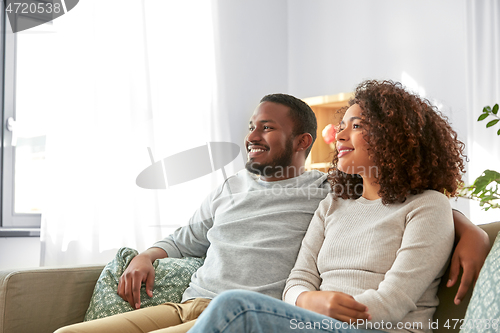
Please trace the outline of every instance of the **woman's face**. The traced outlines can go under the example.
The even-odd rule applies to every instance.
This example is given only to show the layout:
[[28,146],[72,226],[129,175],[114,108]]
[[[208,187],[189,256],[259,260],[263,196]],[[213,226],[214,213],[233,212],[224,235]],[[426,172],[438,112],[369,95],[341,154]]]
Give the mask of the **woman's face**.
[[336,138],[337,139],[336,146],[338,153],[338,169],[343,172],[349,174],[357,174],[363,177],[373,178],[377,178],[377,169],[372,160],[369,158],[368,151],[369,146],[364,137],[366,134],[366,129],[362,127],[361,120],[362,110],[358,104],[353,104],[346,112],[340,124]]

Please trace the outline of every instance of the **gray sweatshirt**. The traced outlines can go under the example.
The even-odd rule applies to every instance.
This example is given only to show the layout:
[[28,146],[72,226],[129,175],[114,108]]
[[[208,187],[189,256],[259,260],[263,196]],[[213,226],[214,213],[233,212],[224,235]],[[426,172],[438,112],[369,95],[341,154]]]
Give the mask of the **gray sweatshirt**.
[[281,181],[271,182],[262,181],[258,177],[244,170],[234,176],[230,177],[206,198],[191,219],[188,225],[178,229],[172,235],[152,245],[165,250],[169,257],[177,258],[187,256],[201,257],[206,256],[204,264],[192,277],[190,285],[183,295],[182,301],[198,297],[212,298],[223,291],[233,289],[242,289],[254,291],[280,299],[288,276],[295,262],[301,243],[312,217],[320,202],[331,191],[325,175],[318,171],[308,171],[297,177]]
[[298,296],[302,292],[312,290],[339,291],[353,296],[355,300],[367,306],[372,317],[371,322],[365,323],[367,328],[374,328],[390,332],[431,332],[429,325],[438,302],[436,295],[439,283],[452,249],[454,238],[454,228],[449,200],[441,193],[430,190],[418,195],[409,195],[404,203],[383,205],[381,199],[371,201],[362,197],[356,200],[333,200],[333,196],[329,195],[321,202],[304,239],[297,261],[286,284],[283,300],[294,305]]

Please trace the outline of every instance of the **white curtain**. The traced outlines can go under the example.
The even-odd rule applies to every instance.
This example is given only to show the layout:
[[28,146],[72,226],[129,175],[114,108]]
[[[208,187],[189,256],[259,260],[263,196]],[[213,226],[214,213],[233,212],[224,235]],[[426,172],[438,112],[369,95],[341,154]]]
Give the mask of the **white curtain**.
[[50,52],[50,63],[44,65],[54,68],[52,80],[54,94],[49,117],[51,125],[47,131],[46,154],[47,170],[45,200],[42,217],[41,244],[41,265],[55,265],[105,263],[111,259],[119,247],[128,246],[142,251],[180,226],[186,224],[189,217],[205,196],[223,177],[219,174],[213,174],[162,190],[148,190],[138,187],[135,182],[138,174],[153,163],[147,148],[150,147],[154,161],[217,140],[225,139],[218,129],[214,139],[214,129],[224,128],[216,117],[211,116],[216,100],[214,45],[211,2],[204,0],[172,1],[157,0],[84,0],[71,11],[54,21],[54,31],[44,51]]
[[[500,2],[496,0],[467,0],[466,5],[467,46],[468,50],[467,59],[467,93],[467,119],[470,119],[468,126],[468,156],[470,160],[468,167],[468,179],[470,184],[486,169],[491,169],[500,172],[500,137],[496,133],[499,127],[486,129],[486,121],[480,122],[476,121],[485,106],[492,106],[500,101]],[[500,220],[500,211],[495,209],[485,212],[480,209],[477,203],[470,202],[471,211],[470,216],[471,220],[481,223],[486,223]]]

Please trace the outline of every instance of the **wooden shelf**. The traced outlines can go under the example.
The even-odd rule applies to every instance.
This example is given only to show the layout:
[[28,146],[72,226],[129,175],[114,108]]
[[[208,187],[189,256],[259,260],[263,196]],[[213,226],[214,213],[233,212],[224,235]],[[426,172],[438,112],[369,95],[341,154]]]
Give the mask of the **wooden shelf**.
[[332,154],[332,148],[323,140],[322,133],[323,129],[329,124],[333,124],[337,125],[341,120],[344,114],[337,112],[341,108],[348,106],[348,102],[355,95],[352,93],[338,93],[340,94],[312,97],[303,99],[312,109],[316,115],[318,127],[317,132],[317,137],[315,142],[306,162],[306,170],[316,169],[325,172],[326,172],[331,164]]

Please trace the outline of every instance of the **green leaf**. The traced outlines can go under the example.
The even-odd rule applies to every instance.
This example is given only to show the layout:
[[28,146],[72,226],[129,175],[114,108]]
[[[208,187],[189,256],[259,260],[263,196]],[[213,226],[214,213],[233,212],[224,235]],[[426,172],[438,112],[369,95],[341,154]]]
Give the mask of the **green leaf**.
[[490,106],[486,106],[483,110],[483,111],[486,110],[486,112],[491,112],[492,111]]
[[485,126],[488,128],[493,126],[499,122],[500,120],[500,119],[496,119],[491,121]]
[[495,183],[500,183],[500,173],[497,172],[492,170],[485,170],[474,182],[472,194],[474,196],[484,197],[488,192],[487,187],[491,184]]
[[480,176],[474,181],[475,191],[473,192],[477,193],[484,190],[489,183],[490,183],[490,179],[484,176]]
[[486,202],[498,199],[498,197],[493,194],[489,194],[491,195],[487,195],[482,198],[482,201]]
[[472,196],[480,196],[480,194],[483,190],[485,188],[477,188],[472,192]]
[[489,115],[488,113],[484,113],[480,115],[477,121],[481,121],[487,118]]
[[497,104],[495,104],[492,110],[492,113],[496,115],[497,114],[499,109],[499,105]]
[[500,137],[500,128],[497,132],[497,136],[498,134]]
[[496,171],[488,169],[487,169],[483,171],[483,174],[487,177],[491,179],[500,179],[500,173]]

